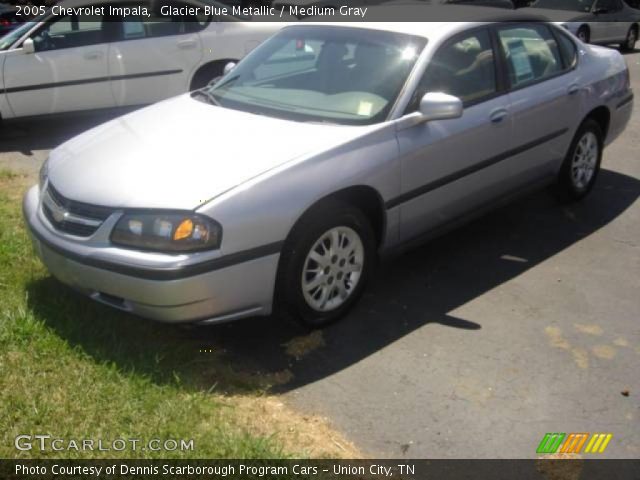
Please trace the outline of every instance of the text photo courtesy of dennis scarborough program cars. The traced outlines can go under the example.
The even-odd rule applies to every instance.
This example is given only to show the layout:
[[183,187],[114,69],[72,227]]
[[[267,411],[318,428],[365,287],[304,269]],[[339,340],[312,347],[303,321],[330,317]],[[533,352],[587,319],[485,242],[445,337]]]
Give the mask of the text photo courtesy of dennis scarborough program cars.
[[640,115],[634,108],[634,92],[640,88],[640,3],[630,0],[273,0],[1,0],[0,17],[0,479],[152,478],[413,479],[639,479],[640,471]]

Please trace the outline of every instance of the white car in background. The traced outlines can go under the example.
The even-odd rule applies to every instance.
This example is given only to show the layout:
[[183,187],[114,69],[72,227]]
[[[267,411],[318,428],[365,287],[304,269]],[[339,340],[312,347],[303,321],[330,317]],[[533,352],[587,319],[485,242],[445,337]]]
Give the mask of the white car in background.
[[640,10],[631,7],[623,0],[538,0],[529,7],[519,11],[541,14],[570,31],[585,43],[606,45],[611,44],[619,44],[623,51],[633,51],[637,42],[640,24]]
[[[246,22],[249,18],[230,17],[216,18],[210,15],[161,16],[157,3],[150,0],[128,1],[127,6],[147,6],[151,16],[128,15],[125,22],[122,17],[111,16],[105,7],[104,15],[55,15],[52,11],[0,38],[0,113],[2,120],[78,111],[130,107],[148,104],[205,86],[209,81],[222,74],[225,65],[242,58],[265,39],[283,27],[283,23]],[[65,7],[108,6],[115,2],[103,0],[75,0],[58,4]],[[186,0],[173,0],[162,4],[178,7],[204,5]]]

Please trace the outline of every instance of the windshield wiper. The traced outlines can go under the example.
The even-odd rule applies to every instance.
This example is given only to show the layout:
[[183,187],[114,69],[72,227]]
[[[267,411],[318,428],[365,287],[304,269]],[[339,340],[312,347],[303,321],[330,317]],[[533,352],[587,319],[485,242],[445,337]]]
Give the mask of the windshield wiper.
[[208,103],[215,106],[221,106],[220,102],[216,99],[214,95],[208,91],[204,89],[199,89],[201,90],[196,90],[192,93],[192,97],[196,96],[197,95],[205,99],[207,103]]

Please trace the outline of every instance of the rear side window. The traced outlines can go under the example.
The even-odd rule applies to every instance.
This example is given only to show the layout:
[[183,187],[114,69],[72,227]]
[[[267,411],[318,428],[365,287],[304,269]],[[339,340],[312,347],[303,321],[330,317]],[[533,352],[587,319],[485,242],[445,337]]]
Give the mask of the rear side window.
[[544,25],[526,25],[524,26],[514,26],[499,28],[498,34],[505,55],[511,85],[516,88],[540,81],[554,76],[564,70],[557,42],[548,27]]

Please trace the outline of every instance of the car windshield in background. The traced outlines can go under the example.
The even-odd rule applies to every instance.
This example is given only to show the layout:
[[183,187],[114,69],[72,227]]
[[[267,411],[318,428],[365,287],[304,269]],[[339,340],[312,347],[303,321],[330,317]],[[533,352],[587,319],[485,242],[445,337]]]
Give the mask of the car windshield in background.
[[26,23],[17,28],[4,36],[0,38],[0,50],[6,50],[12,45],[28,31],[35,25],[35,22],[26,22]]
[[386,118],[426,43],[426,39],[409,35],[359,28],[307,26],[286,28],[259,47],[224,78],[207,91],[213,102],[227,108],[293,120],[361,125],[380,122]]
[[558,10],[581,12],[590,12],[593,6],[594,0],[539,0],[530,6],[534,8],[540,8]]

